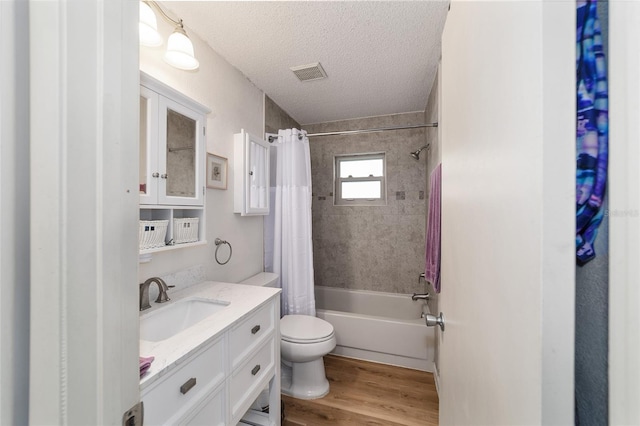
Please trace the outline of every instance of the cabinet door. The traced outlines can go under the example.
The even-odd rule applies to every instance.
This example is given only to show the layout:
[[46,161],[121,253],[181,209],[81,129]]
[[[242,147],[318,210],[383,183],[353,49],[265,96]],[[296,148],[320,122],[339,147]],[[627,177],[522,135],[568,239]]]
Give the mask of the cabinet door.
[[158,194],[159,170],[157,166],[158,150],[157,139],[158,141],[158,103],[159,95],[143,86],[140,86],[140,107],[139,142],[139,184],[140,204],[157,204]]
[[204,173],[204,119],[203,115],[160,95],[159,100],[159,146],[158,165],[160,171],[158,203],[164,205],[203,205],[204,193],[203,179]]
[[245,159],[246,163],[245,172],[248,174],[245,189],[245,196],[246,214],[251,215],[265,215],[269,213],[269,166],[270,160],[269,151],[270,147],[267,142],[250,134],[246,133],[245,146],[246,157]]

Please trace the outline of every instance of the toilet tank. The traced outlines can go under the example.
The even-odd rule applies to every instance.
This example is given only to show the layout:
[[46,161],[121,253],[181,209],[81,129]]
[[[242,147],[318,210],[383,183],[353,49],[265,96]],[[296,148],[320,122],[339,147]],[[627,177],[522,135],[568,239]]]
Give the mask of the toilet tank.
[[267,287],[277,287],[278,275],[274,273],[268,272],[261,272],[245,280],[240,282],[240,284],[260,286]]

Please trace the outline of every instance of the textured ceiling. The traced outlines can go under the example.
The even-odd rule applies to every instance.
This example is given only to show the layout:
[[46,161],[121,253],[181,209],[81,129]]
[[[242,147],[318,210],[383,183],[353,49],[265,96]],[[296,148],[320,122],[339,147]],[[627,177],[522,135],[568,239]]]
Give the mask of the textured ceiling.
[[[441,37],[449,1],[384,1],[218,2],[210,2],[162,2],[166,7],[183,19],[186,27],[194,31],[218,53],[237,68],[301,124],[424,110],[435,76],[440,55]],[[320,61],[328,75],[327,79],[301,83],[289,68]]]

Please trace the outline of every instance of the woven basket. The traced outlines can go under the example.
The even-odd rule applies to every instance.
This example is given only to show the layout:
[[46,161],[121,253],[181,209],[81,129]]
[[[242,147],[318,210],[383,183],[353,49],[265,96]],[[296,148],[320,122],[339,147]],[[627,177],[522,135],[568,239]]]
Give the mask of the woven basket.
[[199,218],[174,218],[173,231],[173,237],[175,244],[188,243],[193,242],[197,242],[198,238]]
[[165,241],[169,220],[139,220],[139,245],[141,250],[163,247],[165,246]]

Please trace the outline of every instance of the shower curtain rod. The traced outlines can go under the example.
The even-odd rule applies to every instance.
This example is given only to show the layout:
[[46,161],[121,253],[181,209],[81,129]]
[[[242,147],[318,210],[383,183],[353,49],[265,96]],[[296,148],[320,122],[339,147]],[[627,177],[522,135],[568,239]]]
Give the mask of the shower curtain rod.
[[[399,126],[378,128],[357,130],[343,131],[316,133],[307,134],[306,137],[322,136],[339,135],[343,135],[363,133],[382,132],[382,131],[397,130],[417,128],[434,127],[438,127],[438,122],[433,123],[416,125]],[[268,136],[269,143],[271,143],[278,138],[276,136]],[[303,135],[299,135],[299,139],[301,139]]]

